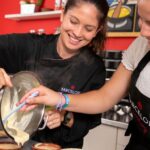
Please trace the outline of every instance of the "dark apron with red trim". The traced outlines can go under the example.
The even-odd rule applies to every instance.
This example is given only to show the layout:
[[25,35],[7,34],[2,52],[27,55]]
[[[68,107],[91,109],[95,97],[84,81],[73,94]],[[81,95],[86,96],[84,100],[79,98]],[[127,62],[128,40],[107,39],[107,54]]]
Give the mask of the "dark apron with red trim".
[[129,91],[129,100],[131,105],[133,117],[133,119],[129,124],[126,134],[127,135],[131,134],[131,137],[129,142],[125,150],[150,150],[150,98],[149,98],[141,93],[137,88],[136,85],[135,87],[138,78],[141,72],[150,60],[150,50],[143,58],[139,63],[137,67],[134,71],[132,76],[131,83]]

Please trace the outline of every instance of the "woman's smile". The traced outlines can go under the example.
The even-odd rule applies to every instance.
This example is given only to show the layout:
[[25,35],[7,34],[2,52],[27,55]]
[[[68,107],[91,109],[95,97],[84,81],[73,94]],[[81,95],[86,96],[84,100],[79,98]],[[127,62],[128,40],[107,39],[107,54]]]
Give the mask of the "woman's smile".
[[68,34],[69,38],[69,43],[73,45],[77,45],[80,44],[81,40],[80,40],[77,38]]

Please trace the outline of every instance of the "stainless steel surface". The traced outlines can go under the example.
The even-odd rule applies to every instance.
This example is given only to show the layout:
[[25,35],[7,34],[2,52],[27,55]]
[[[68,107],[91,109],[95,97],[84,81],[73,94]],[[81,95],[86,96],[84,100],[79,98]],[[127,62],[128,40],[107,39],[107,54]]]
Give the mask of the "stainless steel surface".
[[[1,115],[1,119],[2,121],[5,117],[12,109],[16,108],[16,104],[22,97],[26,92],[40,85],[40,81],[37,77],[36,75],[31,72],[27,71],[23,71],[16,74],[12,77],[13,88],[11,88],[5,87],[4,90],[1,101],[0,110]],[[16,116],[14,120],[11,120],[13,124],[14,127],[16,127],[21,130],[26,132],[30,135],[32,135],[37,129],[39,125],[42,120],[44,114],[45,106],[43,105],[41,105],[29,112],[20,112],[20,111],[15,113]],[[10,137],[13,137],[13,132],[2,123],[3,128]]]
[[115,127],[125,129],[127,129],[128,125],[128,124],[123,122],[111,120],[109,119],[102,118],[102,124],[103,124]]
[[105,53],[103,55],[104,58],[107,59],[121,60],[122,55],[122,51],[109,50],[105,51]]
[[131,120],[133,116],[132,115],[131,111],[128,111],[131,109],[127,106],[126,106],[118,105],[120,106],[115,105],[111,110],[102,114],[102,123],[108,125],[112,126],[126,129],[130,120]]
[[114,69],[106,69],[106,79],[110,79],[115,71]]
[[[120,103],[115,105],[112,109],[107,112],[103,113],[102,118],[102,123],[105,124],[117,127],[123,128],[127,128],[129,122],[132,118],[131,109],[129,105],[128,98],[128,96],[127,96],[123,98]],[[105,64],[106,70],[106,81],[108,81],[116,70],[121,60],[122,55],[122,51],[108,50],[103,53],[103,59]]]
[[120,63],[120,60],[109,59],[106,59],[104,60],[105,64],[106,69],[107,68],[116,69]]

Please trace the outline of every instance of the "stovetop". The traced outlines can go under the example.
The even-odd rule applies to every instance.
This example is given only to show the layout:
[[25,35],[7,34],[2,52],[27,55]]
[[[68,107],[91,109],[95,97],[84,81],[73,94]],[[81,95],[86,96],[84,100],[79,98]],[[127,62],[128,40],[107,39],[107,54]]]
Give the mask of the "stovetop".
[[118,105],[116,105],[110,110],[102,114],[102,123],[105,124],[117,127],[123,128],[127,128],[129,122],[132,118],[133,117],[132,115],[130,106],[128,105],[116,104]]

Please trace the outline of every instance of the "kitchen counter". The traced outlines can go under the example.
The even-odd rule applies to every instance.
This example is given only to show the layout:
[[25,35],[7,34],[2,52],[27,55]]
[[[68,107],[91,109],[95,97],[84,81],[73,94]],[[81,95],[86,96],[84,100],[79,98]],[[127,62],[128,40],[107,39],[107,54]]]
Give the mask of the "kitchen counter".
[[102,119],[102,124],[109,125],[109,126],[118,127],[124,129],[126,129],[128,125],[128,123],[126,123],[118,121],[111,120],[103,118]]

